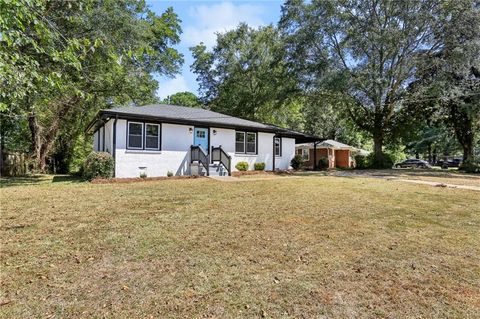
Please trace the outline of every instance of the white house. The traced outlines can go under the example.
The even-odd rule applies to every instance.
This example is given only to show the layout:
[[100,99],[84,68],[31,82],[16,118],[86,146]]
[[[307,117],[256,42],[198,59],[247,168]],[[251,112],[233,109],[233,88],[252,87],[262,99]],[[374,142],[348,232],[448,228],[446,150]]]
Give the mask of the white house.
[[266,170],[288,169],[295,154],[295,144],[318,141],[317,137],[271,125],[246,120],[203,109],[160,104],[137,107],[129,107],[101,110],[87,128],[87,132],[93,133],[94,151],[104,151],[110,153],[115,159],[115,177],[138,177],[143,173],[149,177],[166,176],[168,172],[178,175],[202,174],[209,175],[226,175],[236,170],[235,165],[241,161],[249,162],[249,169],[253,169],[253,164],[263,162]]

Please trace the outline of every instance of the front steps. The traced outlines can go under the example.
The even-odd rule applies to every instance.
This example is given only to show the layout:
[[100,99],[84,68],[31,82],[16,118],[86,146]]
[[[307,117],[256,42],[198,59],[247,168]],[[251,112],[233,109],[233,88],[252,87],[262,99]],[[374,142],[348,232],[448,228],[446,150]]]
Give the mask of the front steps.
[[[222,165],[218,163],[214,163],[209,165],[209,176],[228,176],[228,172],[223,165]],[[195,162],[190,165],[191,176],[192,175],[207,176],[206,171],[206,170],[202,165]]]

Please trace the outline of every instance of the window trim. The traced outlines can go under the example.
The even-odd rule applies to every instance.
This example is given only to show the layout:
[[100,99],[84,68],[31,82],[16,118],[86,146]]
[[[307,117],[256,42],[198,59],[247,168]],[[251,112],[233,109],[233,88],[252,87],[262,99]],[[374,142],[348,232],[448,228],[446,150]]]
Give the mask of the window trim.
[[[127,149],[138,150],[143,150],[144,148],[144,122],[128,121],[127,124],[127,138],[126,142]],[[130,124],[138,124],[142,125],[141,134],[141,147],[132,147],[129,145],[130,131]]]
[[[128,150],[137,151],[154,152],[158,152],[162,150],[162,126],[160,122],[156,122],[148,121],[150,122],[140,121],[133,121],[127,120],[126,137],[126,149]],[[158,149],[155,149],[145,148],[146,144],[146,126],[147,124],[154,125],[158,125],[159,129],[159,139],[158,143],[159,145]],[[129,137],[130,123],[133,123],[142,124],[142,146],[141,148],[133,147],[129,147]]]
[[[258,155],[258,132],[248,131],[235,131],[235,154],[252,155]],[[255,151],[253,152],[247,152],[247,135],[249,134],[253,134],[255,137]],[[244,137],[243,145],[244,147],[244,151],[242,152],[238,152],[236,147],[237,141],[236,139],[237,133],[242,133]]]
[[[257,140],[258,134],[255,132],[245,132],[245,154],[250,154],[248,155],[257,154],[257,144],[258,146]],[[255,151],[253,152],[248,152],[247,150],[247,146],[248,134],[253,134],[255,138]]]
[[[277,157],[282,157],[282,138],[280,137],[274,137],[274,146],[275,154],[273,154]],[[279,152],[278,156],[277,154],[276,151],[277,153],[276,143],[277,139],[279,142]]]
[[[144,123],[144,146],[145,144],[144,150],[153,151],[158,151],[160,150],[161,140],[161,125],[156,123]],[[158,136],[157,147],[155,148],[147,148],[146,142],[147,140],[147,125],[156,126],[158,127]]]

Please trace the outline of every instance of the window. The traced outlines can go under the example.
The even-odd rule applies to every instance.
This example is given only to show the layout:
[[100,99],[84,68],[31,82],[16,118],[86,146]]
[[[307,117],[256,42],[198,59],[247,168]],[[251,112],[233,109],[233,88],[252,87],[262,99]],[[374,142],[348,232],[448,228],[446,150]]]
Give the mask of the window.
[[143,123],[135,122],[129,122],[128,125],[128,145],[127,143],[128,148],[133,149],[143,149]]
[[197,130],[196,133],[196,137],[201,138],[205,138],[206,135],[204,134],[206,134],[205,131],[201,130]]
[[275,147],[275,156],[282,156],[281,151],[281,138],[276,138],[274,139]]
[[256,152],[256,133],[248,132],[246,134],[246,153],[253,154],[257,153]]
[[236,132],[235,139],[235,152],[237,153],[256,154],[257,152],[257,133],[253,132]]
[[158,124],[145,124],[145,149],[150,150],[159,150],[160,148],[160,125]]
[[160,124],[147,123],[137,122],[128,122],[127,137],[127,149],[146,150],[160,150],[161,146],[161,128]]
[[309,149],[301,149],[301,153],[303,160],[308,161],[309,161]]
[[245,133],[243,132],[236,132],[235,147],[235,152],[238,153],[245,153]]

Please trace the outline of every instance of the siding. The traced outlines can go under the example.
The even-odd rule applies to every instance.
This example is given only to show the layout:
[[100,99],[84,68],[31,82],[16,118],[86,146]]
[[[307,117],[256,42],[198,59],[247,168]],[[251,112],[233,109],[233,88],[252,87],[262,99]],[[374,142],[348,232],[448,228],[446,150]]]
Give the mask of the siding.
[[169,170],[176,175],[184,175],[189,174],[189,165],[190,161],[189,154],[190,147],[193,139],[193,134],[189,133],[190,126],[167,124],[162,124],[161,129],[161,139],[162,151],[154,151],[132,150],[126,149],[126,120],[117,120],[117,127],[116,164],[116,177],[139,177],[141,171],[140,167],[146,167],[146,173],[148,177],[166,176]]

